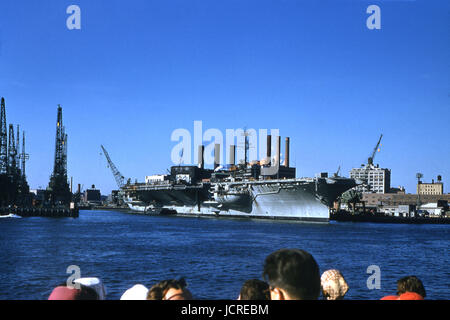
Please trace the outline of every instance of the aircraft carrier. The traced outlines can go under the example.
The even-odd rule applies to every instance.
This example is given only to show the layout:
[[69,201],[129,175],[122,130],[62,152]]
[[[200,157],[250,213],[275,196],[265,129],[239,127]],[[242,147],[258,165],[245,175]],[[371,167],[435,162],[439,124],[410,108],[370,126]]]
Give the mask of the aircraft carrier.
[[296,178],[296,169],[289,166],[289,138],[286,138],[285,156],[284,163],[280,165],[280,153],[281,137],[275,136],[276,148],[274,157],[271,157],[271,135],[267,139],[267,158],[260,161],[247,162],[247,139],[245,145],[245,159],[238,164],[235,164],[236,146],[230,145],[230,160],[228,165],[220,165],[220,145],[215,144],[214,161],[214,169],[204,169],[204,146],[199,146],[198,155],[199,162],[197,166],[172,166],[169,174],[148,176],[145,183],[129,183],[121,185],[121,193],[125,202],[131,210],[147,214],[172,214],[194,216],[218,216],[298,220],[324,222],[328,221],[330,217],[330,209],[336,199],[344,192],[356,186],[355,180],[336,175],[330,176],[325,172],[309,178]]

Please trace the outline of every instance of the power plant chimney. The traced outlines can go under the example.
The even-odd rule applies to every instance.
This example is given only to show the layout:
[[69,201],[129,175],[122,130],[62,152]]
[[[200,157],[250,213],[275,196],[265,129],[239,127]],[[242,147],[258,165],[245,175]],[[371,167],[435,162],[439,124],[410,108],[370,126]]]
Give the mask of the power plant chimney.
[[276,151],[276,158],[279,165],[282,162],[280,161],[281,155],[280,157],[281,153],[281,136],[277,136]]
[[267,135],[267,157],[268,163],[266,164],[270,164],[271,162],[271,143],[272,145],[271,139],[271,135]]
[[289,167],[289,147],[290,139],[291,138],[287,137],[285,139],[285,167]]
[[220,144],[215,144],[214,149],[214,169],[215,169],[220,166]]
[[236,146],[234,145],[230,145],[229,148],[230,155],[230,159],[229,164],[231,165],[235,165],[235,154]]
[[204,169],[204,145],[199,145],[198,148],[198,167],[202,169]]

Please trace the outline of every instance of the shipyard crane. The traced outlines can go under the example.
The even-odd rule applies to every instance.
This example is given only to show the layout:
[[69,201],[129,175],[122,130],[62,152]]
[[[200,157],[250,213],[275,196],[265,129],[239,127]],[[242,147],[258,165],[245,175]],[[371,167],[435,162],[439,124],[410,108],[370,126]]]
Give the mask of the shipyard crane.
[[381,134],[377,144],[374,149],[371,155],[368,159],[368,165],[373,165],[373,161],[377,151],[380,145],[382,137],[384,136]]
[[109,155],[105,148],[104,148],[102,144],[101,147],[106,158],[109,166],[110,167],[115,179],[117,184],[120,190],[125,184],[124,181],[125,177],[120,173],[114,164],[109,156]]
[[334,174],[334,177],[338,177],[339,176],[339,172],[340,172],[341,167],[340,164],[337,170]]

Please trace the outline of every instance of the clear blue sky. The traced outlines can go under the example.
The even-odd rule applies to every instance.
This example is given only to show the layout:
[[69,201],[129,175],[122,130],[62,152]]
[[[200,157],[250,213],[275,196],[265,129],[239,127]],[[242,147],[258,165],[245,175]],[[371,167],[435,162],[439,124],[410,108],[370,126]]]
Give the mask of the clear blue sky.
[[[311,176],[320,171],[335,172],[339,164],[344,174],[366,162],[380,134],[384,135],[381,149],[374,162],[392,169],[392,186],[404,185],[408,192],[415,192],[415,172],[422,172],[427,182],[441,173],[446,193],[450,191],[450,34],[450,1],[361,1],[239,0],[132,0],[128,1],[78,0],[15,1],[3,0],[0,4],[0,95],[6,98],[8,123],[20,124],[27,136],[27,150],[31,156],[26,170],[31,188],[47,187],[53,165],[56,113],[57,104],[61,104],[68,138],[68,175],[86,188],[94,183],[106,195],[116,185],[99,147],[104,145],[123,175],[142,181],[145,175],[165,172],[171,165],[171,150],[177,143],[170,141],[171,132],[180,127],[193,132],[193,120],[202,120],[204,129],[251,128],[278,128],[282,136],[291,137],[291,163],[297,167],[297,176]],[[71,3],[81,7],[81,30],[68,30],[66,9]],[[368,30],[366,7],[376,3],[381,9],[381,30]]]

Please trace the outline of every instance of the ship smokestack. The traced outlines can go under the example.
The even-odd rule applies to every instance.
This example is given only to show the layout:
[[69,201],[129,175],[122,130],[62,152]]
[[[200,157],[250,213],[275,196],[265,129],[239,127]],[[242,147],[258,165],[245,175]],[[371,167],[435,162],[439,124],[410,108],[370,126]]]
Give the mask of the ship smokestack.
[[204,145],[199,145],[198,148],[198,167],[202,169],[204,169]]
[[229,148],[230,155],[230,159],[229,164],[231,165],[235,165],[235,152],[236,146],[234,145],[230,145]]
[[215,144],[214,149],[214,169],[215,169],[220,166],[220,144]]
[[272,145],[271,139],[271,135],[267,135],[267,157],[268,163],[266,164],[270,164],[271,162],[271,143]]
[[287,137],[285,139],[285,167],[289,167],[289,155],[290,157],[289,151],[289,147],[290,139],[291,138]]

